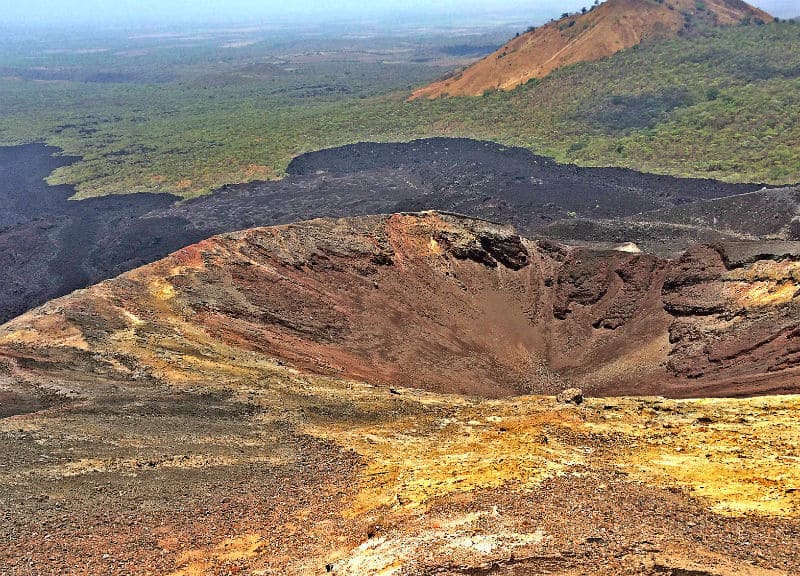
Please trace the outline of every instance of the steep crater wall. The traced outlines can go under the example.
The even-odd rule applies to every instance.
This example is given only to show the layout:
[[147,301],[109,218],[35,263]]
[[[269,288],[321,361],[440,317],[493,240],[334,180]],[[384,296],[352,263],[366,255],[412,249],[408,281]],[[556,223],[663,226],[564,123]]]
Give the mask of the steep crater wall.
[[551,393],[575,384],[596,395],[641,394],[721,396],[800,391],[798,333],[800,310],[796,302],[800,264],[792,245],[768,255],[738,245],[696,247],[675,262],[640,253],[569,248],[547,241],[528,241],[511,228],[443,213],[419,213],[307,222],[219,236],[184,249],[163,260],[51,303],[13,320],[0,329],[0,355],[13,365],[35,370],[68,370],[176,380],[252,377],[254,358],[290,364],[305,372],[315,372],[395,386],[494,397],[532,393]]

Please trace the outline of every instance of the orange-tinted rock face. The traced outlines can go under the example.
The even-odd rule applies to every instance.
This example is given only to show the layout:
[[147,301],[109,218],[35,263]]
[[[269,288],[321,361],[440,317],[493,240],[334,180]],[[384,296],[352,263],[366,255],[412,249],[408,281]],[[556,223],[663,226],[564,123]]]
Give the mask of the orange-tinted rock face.
[[[432,390],[494,396],[558,389],[561,380],[550,368],[557,366],[559,372],[584,373],[588,356],[600,354],[603,363],[617,354],[607,350],[637,327],[638,319],[651,316],[637,303],[651,285],[654,258],[615,253],[583,256],[589,267],[596,261],[608,268],[599,279],[583,279],[580,253],[562,264],[555,260],[563,254],[550,255],[506,229],[434,215],[391,217],[366,236],[354,230],[296,227],[286,230],[296,246],[300,237],[318,236],[316,244],[305,251],[286,252],[267,267],[233,264],[232,283],[247,304],[238,310],[209,311],[207,304],[200,305],[203,323],[223,340],[287,359],[307,369]],[[286,246],[287,234],[263,236],[254,232],[241,252],[249,259],[255,258],[251,245],[280,251]],[[628,267],[645,278],[635,287],[621,285],[615,270]],[[619,332],[597,331],[591,326],[608,316],[625,325]],[[553,312],[555,306],[570,319],[559,322]],[[214,294],[203,294],[203,302],[213,301]],[[584,289],[593,293],[588,299],[581,296]],[[579,268],[574,279],[569,270]],[[208,287],[219,283],[203,280]]]
[[775,261],[764,255],[731,264],[721,249],[696,247],[675,263],[649,255],[615,251],[595,251],[524,240],[510,228],[437,212],[308,222],[217,237],[180,251],[164,260],[51,303],[4,326],[0,335],[3,356],[48,362],[91,362],[109,370],[139,370],[187,380],[217,371],[246,374],[251,368],[242,358],[274,358],[305,371],[428,390],[496,397],[528,393],[552,393],[573,383],[594,394],[726,395],[798,390],[796,338],[800,312],[795,302],[797,263],[790,258]]
[[700,3],[693,0],[669,0],[662,2],[647,0],[609,0],[590,12],[562,19],[517,37],[493,54],[454,76],[413,92],[412,98],[436,98],[442,96],[478,96],[489,90],[509,90],[534,78],[542,78],[558,68],[579,62],[598,60],[642,42],[670,38],[699,21],[720,26],[737,24],[747,20],[772,21],[772,16],[739,0],[710,0]]

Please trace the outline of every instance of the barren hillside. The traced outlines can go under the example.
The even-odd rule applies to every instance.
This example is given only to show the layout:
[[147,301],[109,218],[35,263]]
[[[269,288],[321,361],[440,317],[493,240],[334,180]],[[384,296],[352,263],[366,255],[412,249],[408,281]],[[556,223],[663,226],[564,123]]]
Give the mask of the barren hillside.
[[609,0],[587,12],[568,16],[516,37],[496,52],[455,75],[415,91],[411,98],[437,98],[441,96],[478,96],[489,90],[509,90],[534,78],[542,78],[558,68],[579,62],[597,60],[641,43],[671,38],[701,25],[724,26],[748,22],[767,22],[773,20],[770,15],[740,0]]

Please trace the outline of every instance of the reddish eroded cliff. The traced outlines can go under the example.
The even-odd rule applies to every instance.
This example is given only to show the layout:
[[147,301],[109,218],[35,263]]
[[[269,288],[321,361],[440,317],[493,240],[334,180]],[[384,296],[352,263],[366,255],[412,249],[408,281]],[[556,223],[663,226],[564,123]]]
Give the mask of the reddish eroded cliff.
[[[677,377],[692,379],[699,382],[725,380],[725,388],[732,394],[747,394],[752,389],[776,393],[796,391],[800,380],[796,371],[800,358],[800,342],[797,338],[800,316],[797,297],[800,274],[800,258],[790,255],[754,254],[731,263],[728,252],[740,248],[735,245],[723,246],[699,246],[691,249],[671,267],[663,291],[664,307],[674,318],[670,326],[671,353],[668,368]],[[698,391],[707,389],[708,385],[698,384]]]
[[0,353],[23,365],[151,374],[172,379],[213,378],[217,372],[251,374],[252,358],[275,359],[303,370],[384,384],[491,397],[531,393],[552,393],[572,383],[596,395],[657,394],[672,396],[757,394],[778,391],[798,391],[796,334],[800,312],[795,300],[800,262],[791,255],[744,254],[740,247],[696,247],[674,262],[643,254],[575,248],[521,238],[512,228],[459,216],[431,212],[315,221],[219,236],[180,251],[163,260],[50,303],[5,325],[0,332]]

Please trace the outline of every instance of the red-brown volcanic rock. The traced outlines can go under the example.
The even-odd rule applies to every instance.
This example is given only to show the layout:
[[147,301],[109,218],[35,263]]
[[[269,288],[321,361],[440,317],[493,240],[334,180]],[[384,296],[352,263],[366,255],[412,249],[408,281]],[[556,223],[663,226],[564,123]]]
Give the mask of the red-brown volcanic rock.
[[92,371],[162,367],[168,353],[235,364],[238,352],[274,358],[304,370],[387,384],[493,397],[534,392],[549,393],[575,383],[592,394],[735,395],[800,390],[796,369],[800,356],[796,336],[800,315],[795,297],[800,264],[796,259],[758,254],[731,263],[723,248],[697,247],[675,263],[645,254],[579,249],[521,239],[512,228],[437,212],[306,222],[215,237],[111,281],[52,302],[5,325],[0,332],[0,354],[23,363],[86,363],[90,353]]

